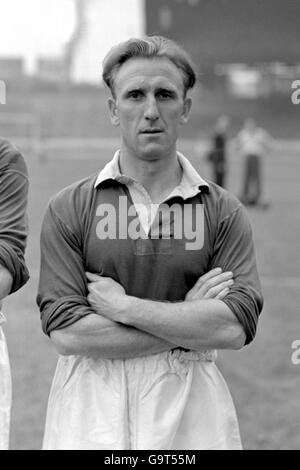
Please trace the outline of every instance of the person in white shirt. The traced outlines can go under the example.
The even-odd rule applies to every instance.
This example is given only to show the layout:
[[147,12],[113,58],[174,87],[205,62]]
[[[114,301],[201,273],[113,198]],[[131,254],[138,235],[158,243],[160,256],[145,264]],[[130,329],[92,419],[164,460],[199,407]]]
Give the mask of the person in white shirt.
[[263,189],[262,169],[263,159],[266,154],[273,146],[272,137],[263,128],[258,127],[254,119],[249,118],[245,120],[244,126],[236,137],[236,142],[238,150],[244,158],[244,172],[241,195],[240,198],[241,202],[246,205],[261,205],[267,208],[267,203],[262,199]]

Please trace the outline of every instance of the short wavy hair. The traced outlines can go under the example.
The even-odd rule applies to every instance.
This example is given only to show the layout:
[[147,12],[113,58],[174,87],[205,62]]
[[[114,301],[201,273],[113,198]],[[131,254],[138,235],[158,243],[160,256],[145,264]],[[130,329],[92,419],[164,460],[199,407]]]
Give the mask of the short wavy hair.
[[146,36],[141,38],[132,38],[113,47],[104,58],[102,78],[114,96],[114,82],[116,74],[122,65],[131,58],[147,58],[164,57],[169,59],[182,73],[184,89],[185,95],[188,90],[193,88],[196,82],[196,77],[195,66],[189,54],[179,45],[174,41],[161,36]]

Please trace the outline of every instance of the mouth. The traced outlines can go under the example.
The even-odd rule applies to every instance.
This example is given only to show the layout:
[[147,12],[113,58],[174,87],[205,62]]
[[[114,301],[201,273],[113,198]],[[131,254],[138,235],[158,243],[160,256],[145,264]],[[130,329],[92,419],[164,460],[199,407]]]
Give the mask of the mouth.
[[155,134],[159,134],[163,132],[162,130],[157,128],[152,128],[154,129],[146,129],[142,131],[141,130],[141,134],[151,135]]

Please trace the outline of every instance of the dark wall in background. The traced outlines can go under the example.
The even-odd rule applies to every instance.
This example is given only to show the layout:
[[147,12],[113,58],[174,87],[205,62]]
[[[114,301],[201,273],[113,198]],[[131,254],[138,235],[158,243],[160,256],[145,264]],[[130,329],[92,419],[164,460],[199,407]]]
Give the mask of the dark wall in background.
[[146,0],[147,34],[154,34],[159,33],[178,40],[188,49],[195,59],[205,67],[209,67],[218,62],[224,63],[241,62],[282,61],[288,63],[300,62],[300,0],[200,0],[193,6],[189,4],[188,0]]

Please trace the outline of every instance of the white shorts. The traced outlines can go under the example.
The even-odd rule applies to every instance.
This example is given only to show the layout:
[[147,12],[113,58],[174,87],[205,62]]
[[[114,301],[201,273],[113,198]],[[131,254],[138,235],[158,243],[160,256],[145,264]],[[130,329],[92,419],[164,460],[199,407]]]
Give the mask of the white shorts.
[[11,384],[11,377],[8,353],[7,348],[5,337],[2,329],[1,324],[4,323],[5,319],[4,315],[0,312],[0,450],[8,450],[9,442],[10,413],[11,409],[11,397],[12,393]]
[[216,351],[198,352],[186,352],[177,350],[140,358],[121,360],[110,360],[76,356],[60,357],[53,382],[49,400],[43,448],[47,450],[95,450],[99,449],[110,450],[165,450],[238,449],[242,448],[237,417],[231,396],[224,380],[215,364]]

